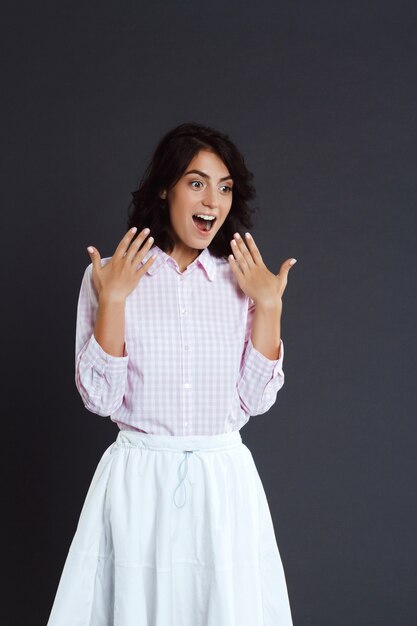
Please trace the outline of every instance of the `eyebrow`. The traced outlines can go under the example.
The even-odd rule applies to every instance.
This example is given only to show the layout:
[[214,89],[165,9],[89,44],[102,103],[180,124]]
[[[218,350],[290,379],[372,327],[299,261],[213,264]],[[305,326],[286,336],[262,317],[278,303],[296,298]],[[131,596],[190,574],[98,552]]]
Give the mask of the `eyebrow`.
[[[184,174],[184,176],[188,174],[196,173],[203,177],[207,179],[210,179],[210,176],[207,174],[199,170],[195,169],[194,170],[190,170]],[[219,181],[229,180],[233,180],[233,178],[229,175],[219,179]]]

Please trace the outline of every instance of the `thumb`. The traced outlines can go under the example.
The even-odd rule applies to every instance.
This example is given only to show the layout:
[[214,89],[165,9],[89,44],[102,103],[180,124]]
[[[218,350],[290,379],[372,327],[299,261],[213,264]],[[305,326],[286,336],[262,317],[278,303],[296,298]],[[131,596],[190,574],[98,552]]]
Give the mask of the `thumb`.
[[296,259],[292,258],[290,258],[283,262],[281,266],[280,270],[277,276],[281,276],[285,275],[286,278],[291,267],[298,261]]
[[93,267],[97,269],[101,267],[101,259],[99,251],[91,246],[90,246],[86,248],[88,252],[92,261]]

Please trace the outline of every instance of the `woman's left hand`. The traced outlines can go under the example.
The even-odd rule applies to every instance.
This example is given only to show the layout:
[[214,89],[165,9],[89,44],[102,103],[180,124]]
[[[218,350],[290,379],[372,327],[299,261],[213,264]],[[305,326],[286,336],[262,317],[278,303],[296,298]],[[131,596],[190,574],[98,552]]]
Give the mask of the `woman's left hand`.
[[254,241],[253,237],[246,237],[247,245],[239,235],[235,232],[234,239],[230,242],[234,257],[229,257],[229,262],[236,277],[239,285],[243,292],[257,304],[269,306],[270,305],[282,304],[282,296],[285,290],[287,283],[288,271],[297,260],[291,258],[284,261],[277,275],[273,274],[265,265],[259,250]]

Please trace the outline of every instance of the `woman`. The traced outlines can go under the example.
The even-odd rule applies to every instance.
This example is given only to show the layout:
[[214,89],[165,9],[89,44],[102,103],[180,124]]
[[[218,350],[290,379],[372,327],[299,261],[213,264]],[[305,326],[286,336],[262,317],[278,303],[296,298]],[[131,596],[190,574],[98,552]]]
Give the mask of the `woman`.
[[286,582],[267,500],[255,463],[239,432],[251,416],[267,412],[285,381],[282,367],[284,350],[280,332],[282,297],[293,258],[284,262],[277,276],[268,270],[253,239],[238,231],[253,227],[248,202],[256,194],[243,158],[227,135],[205,126],[187,122],[163,136],[136,192],[129,213],[129,229],[111,257],[101,259],[99,250],[89,247],[91,259],[82,279],[77,311],[75,383],[87,410],[110,418],[120,429],[116,439],[104,453],[93,476],[61,576],[48,626],[292,626]]

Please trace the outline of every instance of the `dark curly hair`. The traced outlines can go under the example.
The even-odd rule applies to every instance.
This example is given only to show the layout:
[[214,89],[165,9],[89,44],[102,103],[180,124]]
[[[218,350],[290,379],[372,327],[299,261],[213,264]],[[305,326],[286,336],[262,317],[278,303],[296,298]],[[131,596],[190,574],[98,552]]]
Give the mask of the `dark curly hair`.
[[167,201],[162,199],[159,194],[164,190],[169,190],[178,182],[190,162],[201,149],[209,150],[217,154],[227,167],[233,179],[233,198],[231,208],[226,219],[208,247],[213,255],[219,258],[226,258],[230,252],[230,242],[234,233],[239,232],[242,236],[244,231],[253,228],[252,215],[259,209],[249,207],[247,203],[257,195],[252,183],[253,175],[246,167],[243,156],[226,134],[207,126],[191,122],[179,125],[164,135],[157,146],[136,191],[131,192],[133,199],[128,208],[127,230],[136,225],[138,234],[147,226],[150,230],[155,244],[168,253],[174,249],[174,242],[169,232],[170,221]]

